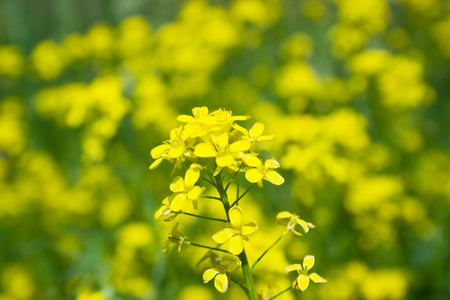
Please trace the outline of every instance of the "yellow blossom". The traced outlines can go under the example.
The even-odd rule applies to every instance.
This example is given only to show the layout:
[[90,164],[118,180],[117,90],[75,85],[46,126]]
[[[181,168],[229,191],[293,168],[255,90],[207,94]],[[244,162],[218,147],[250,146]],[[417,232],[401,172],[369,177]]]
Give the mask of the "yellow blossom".
[[296,288],[302,291],[306,290],[309,284],[310,279],[316,283],[323,283],[328,282],[316,273],[309,274],[309,270],[313,267],[315,260],[314,256],[310,255],[306,255],[303,261],[303,268],[301,264],[296,264],[290,265],[285,268],[286,273],[293,271],[297,271],[299,275],[291,287]]
[[257,156],[250,154],[246,154],[242,156],[242,160],[246,165],[250,167],[246,171],[245,176],[248,181],[252,183],[257,183],[259,187],[262,187],[262,179],[266,180],[276,185],[280,185],[284,183],[284,178],[280,174],[273,170],[280,167],[279,163],[274,159],[269,159],[265,161],[264,166],[261,161]]
[[203,274],[204,283],[208,282],[214,278],[214,285],[217,290],[223,293],[227,292],[229,279],[229,274],[237,270],[241,267],[241,262],[235,257],[231,257],[229,258],[224,258],[219,260],[214,268],[207,269]]
[[286,229],[285,235],[288,231],[292,231],[295,234],[300,236],[302,235],[299,231],[295,229],[296,225],[300,225],[306,234],[308,232],[310,228],[314,228],[314,225],[305,221],[298,216],[298,215],[285,211],[278,213],[277,217],[277,221],[280,225],[287,226],[287,231]]
[[257,229],[257,225],[255,221],[251,221],[247,223],[243,224],[243,216],[241,208],[237,206],[233,206],[229,211],[229,216],[230,222],[226,224],[230,227],[221,230],[213,235],[213,240],[220,244],[221,244],[229,240],[230,242],[229,248],[231,253],[238,255],[243,251],[243,240],[249,241],[247,236],[253,234]]

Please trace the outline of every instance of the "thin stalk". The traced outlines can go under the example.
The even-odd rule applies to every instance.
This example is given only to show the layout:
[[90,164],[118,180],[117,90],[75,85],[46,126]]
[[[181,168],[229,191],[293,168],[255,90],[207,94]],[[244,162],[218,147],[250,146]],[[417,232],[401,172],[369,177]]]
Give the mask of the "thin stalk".
[[283,238],[285,234],[283,233],[273,244],[266,249],[256,261],[252,264],[251,269],[252,271],[254,268],[257,264],[268,252],[269,251]]
[[230,277],[231,281],[232,281],[238,284],[245,292],[246,293],[248,293],[248,291],[247,287],[233,276],[230,273]]
[[202,198],[214,199],[217,200],[221,201],[223,200],[219,197],[211,196],[199,196]]
[[203,176],[201,176],[201,179],[209,183],[215,187],[216,187],[215,183],[209,179]]
[[274,299],[278,297],[284,293],[292,289],[293,287],[291,286],[287,288],[286,289],[279,293],[274,296],[271,297],[267,300],[271,300]]
[[181,214],[182,214],[190,216],[199,218],[204,219],[215,221],[224,222],[228,222],[227,220],[216,218],[204,216],[194,214],[186,212],[183,212],[182,210]]
[[244,197],[252,188],[255,184],[254,182],[246,191],[235,200],[231,206],[232,207],[238,204],[238,201]]
[[255,300],[257,299],[256,294],[254,289],[254,285],[253,278],[249,264],[245,251],[244,249],[239,256],[238,256],[241,261],[242,265],[241,265],[243,272],[243,273],[247,288],[247,295],[249,299],[250,300]]
[[[246,291],[249,300],[255,300],[257,299],[254,287],[253,277],[251,271],[247,256],[244,249],[238,256],[241,262],[241,266],[242,268],[245,281]],[[230,220],[229,215],[229,211],[231,207],[226,193],[223,186],[221,179],[221,173],[215,176],[216,181],[217,185],[217,191],[221,196],[223,205],[227,215],[227,219]]]
[[230,254],[233,254],[230,251],[214,247],[213,247],[202,245],[195,243],[187,241],[185,241],[184,244],[186,244],[201,248],[205,248],[206,249],[218,251]]
[[225,190],[226,193],[228,189],[231,184],[236,177],[240,172],[240,170],[236,172],[233,176],[230,181],[226,186],[224,190]]

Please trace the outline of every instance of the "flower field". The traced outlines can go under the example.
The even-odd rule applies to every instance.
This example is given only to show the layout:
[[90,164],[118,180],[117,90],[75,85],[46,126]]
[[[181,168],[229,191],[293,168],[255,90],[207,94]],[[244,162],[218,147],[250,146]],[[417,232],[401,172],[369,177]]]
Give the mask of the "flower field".
[[[260,299],[330,299],[450,299],[450,38],[450,2],[441,0],[227,0],[82,0],[0,0],[0,300],[78,300],[173,299],[180,300],[245,299],[251,284],[243,265],[253,271],[254,291]],[[208,246],[228,254],[219,260]]]

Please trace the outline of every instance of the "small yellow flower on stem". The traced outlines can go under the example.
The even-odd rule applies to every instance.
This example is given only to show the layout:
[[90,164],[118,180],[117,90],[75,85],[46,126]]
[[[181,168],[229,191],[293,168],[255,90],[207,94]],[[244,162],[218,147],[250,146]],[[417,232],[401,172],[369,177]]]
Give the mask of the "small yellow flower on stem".
[[178,227],[181,222],[177,222],[174,226],[171,231],[171,233],[165,243],[163,249],[164,252],[168,252],[170,244],[173,243],[178,244],[177,252],[180,252],[182,246],[184,242],[193,240],[193,239],[183,235],[178,229]]
[[246,151],[251,147],[251,143],[247,140],[239,140],[229,145],[229,137],[227,132],[218,135],[216,134],[211,134],[212,143],[200,143],[196,146],[194,151],[194,155],[198,157],[215,157],[215,161],[217,166],[214,175],[216,175],[223,169],[221,168],[227,167],[235,171],[240,170],[236,163],[236,159],[240,157],[239,153]]
[[262,179],[266,180],[276,185],[280,185],[284,183],[284,178],[280,174],[273,170],[280,167],[279,163],[274,159],[269,159],[265,161],[264,166],[258,157],[252,154],[246,154],[242,156],[242,160],[246,165],[250,167],[246,171],[245,176],[248,181],[252,183],[257,183],[259,187],[262,187]]
[[251,221],[245,224],[243,222],[243,216],[241,208],[237,206],[233,206],[229,211],[229,216],[230,222],[226,224],[230,227],[221,230],[213,235],[214,242],[221,244],[227,241],[230,241],[229,249],[231,253],[235,255],[239,255],[243,250],[243,240],[249,241],[247,236],[253,234],[257,229],[257,225],[255,221]]
[[303,230],[306,234],[308,232],[310,228],[314,228],[315,226],[311,223],[307,222],[302,219],[297,215],[286,211],[284,211],[277,214],[277,221],[280,225],[288,227],[285,233],[285,234],[290,231],[297,235],[302,236],[302,232],[301,234],[297,229],[296,231],[296,225],[300,225]]
[[274,135],[262,135],[264,131],[264,124],[257,121],[249,131],[245,128],[237,124],[233,124],[233,128],[238,131],[243,135],[242,138],[243,139],[249,140],[250,142],[255,143],[259,141],[266,141],[270,140],[274,138]]
[[203,277],[204,283],[208,282],[214,278],[214,285],[217,290],[223,293],[227,291],[229,284],[229,274],[237,270],[241,267],[241,263],[236,257],[231,259],[223,259],[218,262],[214,268],[209,269],[204,272]]
[[170,209],[171,202],[173,198],[174,195],[167,197],[162,201],[163,205],[155,212],[154,217],[155,221],[159,220],[162,216],[163,216],[167,217],[163,220],[167,222],[172,220],[176,218],[178,216],[179,212],[175,212]]
[[309,284],[310,279],[316,283],[323,283],[328,282],[316,273],[309,274],[309,270],[313,267],[315,261],[314,256],[310,255],[306,255],[303,261],[303,266],[300,264],[296,264],[290,265],[285,268],[286,274],[293,271],[297,271],[298,275],[299,275],[292,285],[293,288],[296,288],[302,291],[306,290]]
[[173,181],[170,186],[170,190],[175,193],[173,197],[170,202],[170,210],[176,212],[181,211],[185,204],[187,200],[193,201],[192,202],[194,209],[197,209],[198,205],[198,199],[205,189],[204,187],[196,186],[195,184],[198,180],[200,176],[201,165],[194,163],[190,165],[190,168],[186,172],[184,180],[181,176],[177,176]]
[[193,141],[188,140],[189,136],[182,133],[186,130],[181,125],[180,127],[173,129],[170,134],[170,139],[162,144],[152,149],[150,154],[155,161],[150,165],[149,169],[155,169],[161,164],[164,159],[174,164],[175,164],[175,168],[179,168],[184,159],[185,152],[186,152],[188,147],[192,146]]

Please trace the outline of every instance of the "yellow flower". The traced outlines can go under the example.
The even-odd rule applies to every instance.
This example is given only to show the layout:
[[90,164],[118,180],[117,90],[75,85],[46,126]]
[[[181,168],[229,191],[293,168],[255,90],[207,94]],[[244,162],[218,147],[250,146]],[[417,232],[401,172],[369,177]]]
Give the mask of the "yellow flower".
[[181,222],[177,222],[172,229],[170,234],[163,247],[163,252],[168,252],[170,244],[173,243],[178,244],[177,252],[180,252],[182,246],[185,241],[189,241],[193,240],[193,239],[183,235],[178,229],[178,227]]
[[214,133],[219,134],[229,131],[233,122],[239,120],[246,120],[250,118],[249,116],[232,116],[231,111],[227,111],[220,109],[211,113],[208,113],[209,111],[207,107],[197,107],[192,110],[194,116],[184,115],[177,116],[177,120],[181,122],[186,123],[186,127],[190,133],[190,137],[203,137],[210,133]]
[[170,209],[170,206],[173,199],[176,194],[170,195],[172,196],[167,197],[162,201],[163,205],[155,212],[154,217],[155,221],[159,220],[162,216],[166,216],[168,217],[163,220],[167,222],[172,220],[178,216],[179,212],[175,212]]
[[229,216],[230,222],[226,224],[230,227],[221,230],[213,235],[214,241],[220,244],[230,240],[229,249],[232,254],[239,255],[243,250],[243,240],[249,241],[247,236],[253,234],[257,229],[257,225],[255,221],[251,221],[245,224],[243,222],[243,216],[241,208],[237,206],[233,206],[229,211]]
[[306,234],[308,232],[310,228],[314,228],[315,226],[311,223],[306,222],[297,215],[286,211],[284,211],[277,214],[277,221],[280,225],[285,226],[287,226],[287,231],[286,229],[285,235],[288,231],[292,231],[295,234],[301,236],[302,234],[298,231],[295,229],[296,225],[300,225]]
[[265,161],[264,166],[261,160],[256,156],[252,154],[246,154],[242,156],[242,160],[247,166],[252,167],[246,170],[245,176],[248,181],[252,183],[257,183],[259,187],[262,187],[262,179],[266,180],[276,185],[280,185],[284,183],[284,178],[280,174],[273,170],[280,167],[279,163],[274,159],[269,159]]
[[198,206],[198,199],[201,194],[205,189],[204,187],[196,186],[195,184],[198,180],[200,176],[201,165],[193,163],[186,172],[184,180],[181,176],[177,176],[173,181],[170,186],[170,190],[175,193],[173,197],[170,202],[170,210],[176,212],[181,210],[184,206],[187,200],[192,201],[193,207],[196,210]]
[[217,290],[223,293],[227,292],[228,286],[228,281],[229,283],[228,274],[229,274],[239,269],[242,263],[235,257],[226,259],[222,259],[216,263],[216,267],[208,269],[204,272],[203,277],[204,283],[208,282],[214,278],[214,285]]
[[151,155],[153,159],[157,159],[150,165],[149,169],[154,169],[158,167],[161,163],[164,158],[175,165],[175,168],[178,168],[184,160],[185,153],[188,147],[192,145],[192,141],[187,141],[189,137],[188,135],[184,134],[184,129],[182,125],[180,127],[173,129],[170,134],[170,139],[163,144],[156,147],[151,150]]
[[315,259],[313,255],[306,255],[303,261],[303,268],[301,264],[296,264],[290,265],[285,268],[286,273],[293,271],[297,271],[299,275],[293,284],[293,288],[297,288],[302,291],[306,290],[309,284],[310,279],[316,283],[323,283],[328,282],[316,273],[308,274],[310,269],[313,267]]
[[262,135],[264,131],[264,124],[257,121],[249,131],[245,128],[237,124],[233,124],[233,128],[238,131],[243,135],[242,138],[248,140],[253,143],[252,144],[253,146],[256,142],[261,141],[266,141],[270,140],[274,138],[274,135]]
[[247,140],[239,140],[229,145],[229,137],[227,131],[219,135],[211,134],[212,145],[211,143],[200,143],[196,146],[194,151],[194,155],[198,157],[215,157],[215,160],[217,167],[214,174],[218,174],[222,169],[222,168],[227,167],[231,169],[236,172],[240,169],[236,161],[241,156],[241,152],[245,152],[251,147],[251,143]]

